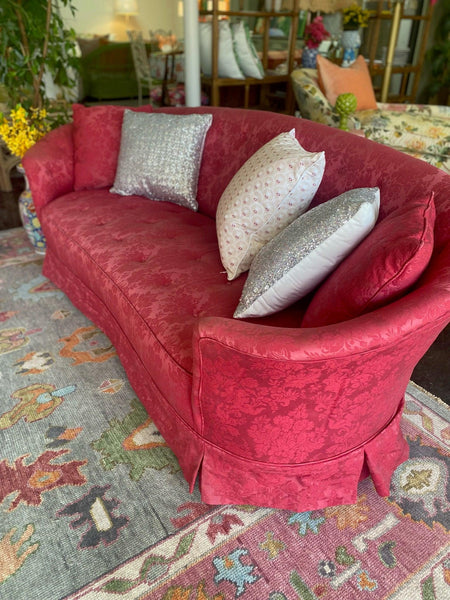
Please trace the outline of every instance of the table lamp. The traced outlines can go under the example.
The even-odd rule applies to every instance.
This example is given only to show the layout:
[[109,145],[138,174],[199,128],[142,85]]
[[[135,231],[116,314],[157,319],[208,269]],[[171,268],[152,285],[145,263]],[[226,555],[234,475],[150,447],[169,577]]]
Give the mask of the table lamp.
[[134,16],[138,15],[138,7],[137,0],[116,0],[116,5],[115,11],[117,15],[121,15],[125,16],[127,22],[129,20],[130,16]]

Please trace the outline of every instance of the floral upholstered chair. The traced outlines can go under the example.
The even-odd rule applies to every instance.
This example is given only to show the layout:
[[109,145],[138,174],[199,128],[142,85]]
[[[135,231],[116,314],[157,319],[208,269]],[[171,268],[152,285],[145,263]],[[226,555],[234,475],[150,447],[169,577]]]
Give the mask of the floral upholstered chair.
[[[446,106],[397,104],[377,103],[377,109],[359,110],[349,117],[349,127],[362,130],[367,138],[384,144],[426,161],[450,173],[450,107]],[[319,87],[317,70],[301,68],[293,71],[291,76],[295,97],[302,117],[311,120],[334,127],[339,127],[340,117]]]

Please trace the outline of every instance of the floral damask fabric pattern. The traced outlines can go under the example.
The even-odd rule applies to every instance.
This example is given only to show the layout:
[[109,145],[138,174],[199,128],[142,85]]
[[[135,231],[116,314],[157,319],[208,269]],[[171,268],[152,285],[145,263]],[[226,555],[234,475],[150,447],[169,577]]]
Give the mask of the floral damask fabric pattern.
[[[75,104],[73,108],[74,164],[75,190],[96,189],[112,185],[115,177],[120,146],[123,115],[126,107],[122,106],[101,106],[87,107]],[[152,112],[152,108],[149,104],[133,109],[138,112]]]
[[[408,154],[426,161],[450,173],[450,107],[440,106],[378,103],[377,109],[359,111],[348,119],[349,128],[361,129],[367,138],[392,147]],[[320,89],[316,71],[311,69],[299,69],[292,73],[293,88],[302,117],[327,125],[338,127],[340,119]]]
[[[300,491],[306,487],[305,498],[313,507],[353,501],[357,479],[371,474],[379,492],[383,495],[393,467],[404,459],[405,445],[399,433],[398,421],[404,390],[414,365],[449,319],[448,267],[433,265],[433,276],[412,293],[376,312],[334,326],[305,329],[300,327],[301,314],[292,312],[281,328],[274,317],[257,324],[231,319],[246,276],[227,282],[221,266],[213,216],[220,197],[234,174],[259,147],[280,133],[295,129],[297,139],[311,152],[325,152],[330,159],[312,204],[316,205],[354,187],[380,187],[382,220],[413,197],[435,191],[436,209],[435,250],[437,256],[449,241],[450,178],[442,171],[392,149],[306,120],[277,114],[271,120],[256,111],[210,108],[215,118],[206,139],[198,186],[199,212],[135,196],[123,197],[110,194],[107,189],[74,191],[72,131],[68,125],[45,142],[36,144],[23,160],[48,243],[44,272],[106,333],[119,354],[134,389],[177,458],[192,488],[200,471],[201,489],[208,501],[220,503],[250,501],[264,505],[275,500],[281,508],[308,509],[299,503]],[[328,473],[335,485],[325,485]]]
[[[380,499],[370,478],[360,482],[354,504],[302,512],[259,508],[247,504],[215,506],[202,502],[197,487],[191,496],[179,470],[178,462],[127,380],[111,341],[72,305],[68,298],[41,274],[41,258],[37,259],[22,228],[0,232],[1,307],[0,312],[0,367],[2,390],[0,417],[0,597],[9,600],[113,600],[121,598],[148,600],[291,600],[295,598],[319,598],[323,600],[448,598],[450,590],[448,545],[450,518],[450,450],[448,409],[412,383],[408,387],[401,428],[410,449],[409,457],[393,474],[389,496]],[[319,470],[314,464],[299,477],[272,488],[274,496],[297,491],[310,477],[315,477],[314,485],[329,488],[328,473],[338,473],[340,494],[346,491],[353,466],[361,463],[362,451],[356,458],[344,455],[337,468]],[[207,456],[205,472],[212,466],[215,475],[234,474],[225,454],[215,465]],[[271,472],[255,473],[251,468],[244,478],[259,485]],[[377,451],[385,451],[389,444],[381,437]],[[377,486],[386,473],[371,473]]]

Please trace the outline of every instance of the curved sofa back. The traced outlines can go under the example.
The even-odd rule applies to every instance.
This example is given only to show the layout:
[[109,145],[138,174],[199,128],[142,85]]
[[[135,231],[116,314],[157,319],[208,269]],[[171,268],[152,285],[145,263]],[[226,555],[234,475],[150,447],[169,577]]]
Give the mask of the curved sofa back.
[[[207,135],[199,177],[198,190],[199,210],[214,218],[219,200],[227,185],[237,171],[255,151],[279,133],[295,129],[297,138],[307,151],[325,151],[326,167],[323,179],[312,205],[326,201],[348,189],[369,186],[379,186],[381,194],[380,219],[402,205],[434,191],[436,208],[435,249],[439,252],[450,240],[450,175],[424,162],[377,143],[345,132],[303,119],[269,112],[230,108],[190,107],[155,109],[159,112],[168,112],[177,114],[196,113],[213,113],[213,123]],[[74,166],[73,125],[65,125],[51,132],[29,150],[23,161],[29,179],[38,216],[44,205],[61,195],[74,190]]]
[[213,124],[207,136],[199,178],[198,194],[199,210],[214,217],[220,197],[230,180],[244,162],[260,147],[279,133],[295,129],[297,139],[307,151],[325,151],[326,165],[323,179],[312,205],[317,205],[351,188],[379,186],[381,195],[380,219],[405,203],[434,191],[436,208],[435,245],[440,251],[450,240],[450,176],[425,162],[411,157],[376,142],[304,119],[269,112],[230,108],[216,108],[210,107],[188,108],[162,108],[161,111],[182,114],[197,112],[213,114]]

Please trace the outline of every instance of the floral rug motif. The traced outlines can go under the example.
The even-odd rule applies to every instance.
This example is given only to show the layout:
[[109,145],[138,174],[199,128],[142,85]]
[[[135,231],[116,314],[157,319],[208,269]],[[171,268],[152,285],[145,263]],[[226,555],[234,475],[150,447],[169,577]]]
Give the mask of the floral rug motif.
[[52,283],[41,275],[42,258],[33,253],[21,228],[0,233],[0,598],[6,600],[322,600],[384,599],[395,600],[445,600],[450,597],[450,411],[444,404],[411,382],[408,388],[402,428],[410,446],[410,457],[394,473],[389,498],[379,498],[370,479],[360,482],[357,504],[301,513],[248,506],[212,506],[202,503],[197,489],[190,495],[177,461],[131,389],[112,345],[101,331],[88,321]]

